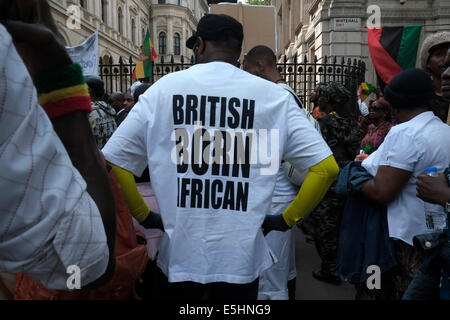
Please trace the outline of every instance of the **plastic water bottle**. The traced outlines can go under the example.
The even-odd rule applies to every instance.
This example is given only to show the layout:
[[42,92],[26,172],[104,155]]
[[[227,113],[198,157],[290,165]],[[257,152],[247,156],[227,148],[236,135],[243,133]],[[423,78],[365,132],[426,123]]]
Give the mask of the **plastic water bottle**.
[[[447,214],[445,209],[441,205],[425,202],[424,202],[426,222],[426,225],[430,232],[443,232],[447,227]],[[426,169],[426,174],[429,176],[436,177],[438,176],[437,167],[431,167]]]

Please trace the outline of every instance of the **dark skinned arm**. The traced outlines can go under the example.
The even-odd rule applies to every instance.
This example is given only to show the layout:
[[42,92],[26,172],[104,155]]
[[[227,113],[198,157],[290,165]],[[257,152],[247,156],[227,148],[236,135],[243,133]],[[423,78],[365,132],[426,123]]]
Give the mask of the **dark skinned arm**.
[[418,177],[417,184],[417,196],[421,199],[427,202],[439,204],[444,207],[446,207],[446,203],[450,201],[450,192],[445,175],[441,175],[437,177],[432,177],[424,175]]
[[363,195],[368,198],[377,203],[387,205],[395,200],[410,178],[412,173],[404,170],[388,166],[380,166],[376,175],[373,179],[368,181],[363,185],[362,190]]
[[103,162],[100,157],[87,117],[86,113],[79,111],[63,117],[57,118],[52,121],[54,128],[60,139],[63,143],[75,168],[79,171],[81,175],[87,183],[87,190],[89,194],[96,203],[101,215],[107,238],[107,242],[109,250],[109,259],[108,266],[104,274],[99,278],[82,289],[92,289],[107,283],[114,273],[115,267],[115,250],[116,216],[116,209],[112,189],[109,181],[109,177]]
[[[73,164],[87,183],[87,190],[99,209],[105,230],[109,252],[109,259],[107,269],[101,277],[82,288],[87,289],[95,288],[104,284],[112,277],[115,267],[115,252],[114,248],[116,227],[116,210],[114,198],[107,171],[99,155],[87,117],[86,112],[78,111],[52,120],[55,131],[64,145]],[[50,13],[47,1],[43,0],[12,1],[17,5],[12,7],[16,15],[8,15],[9,20],[2,22],[12,36],[14,43],[34,80],[41,72],[53,71],[72,63],[65,49],[59,41],[55,33],[56,27]]]

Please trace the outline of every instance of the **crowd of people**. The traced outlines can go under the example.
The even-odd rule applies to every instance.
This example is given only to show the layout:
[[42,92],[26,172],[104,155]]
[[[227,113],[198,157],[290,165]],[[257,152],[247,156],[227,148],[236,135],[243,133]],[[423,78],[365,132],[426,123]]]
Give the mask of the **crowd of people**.
[[[153,84],[136,82],[127,92],[106,93],[102,78],[84,75],[81,66],[72,62],[60,41],[46,0],[0,1],[1,17],[0,32],[0,185],[3,192],[0,198],[0,270],[16,275],[14,294],[15,299],[91,299],[234,300],[295,300],[297,282],[294,226],[298,227],[315,246],[322,266],[311,275],[318,280],[338,285],[344,280],[355,285],[357,300],[448,299],[450,290],[449,229],[431,230],[426,220],[425,203],[435,203],[448,212],[450,205],[450,32],[435,33],[424,40],[420,54],[422,69],[407,69],[396,76],[383,90],[362,82],[358,95],[359,113],[355,114],[350,92],[343,84],[331,81],[317,84],[309,97],[314,106],[311,113],[277,69],[275,53],[261,44],[248,51],[240,69],[238,65],[244,35],[242,25],[230,16],[209,14],[200,19],[196,33],[185,43],[194,53],[195,65],[186,70],[169,74]],[[381,269],[381,287],[369,288],[367,268],[375,265]],[[80,270],[78,282],[71,288],[68,271],[73,265]],[[423,176],[431,166],[440,174],[436,177]]]

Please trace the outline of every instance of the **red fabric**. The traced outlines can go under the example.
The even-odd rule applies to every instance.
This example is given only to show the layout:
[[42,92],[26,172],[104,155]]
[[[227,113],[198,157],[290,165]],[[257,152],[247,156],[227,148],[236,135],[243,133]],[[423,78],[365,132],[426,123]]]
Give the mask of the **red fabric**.
[[80,97],[75,97],[64,99],[58,101],[52,102],[47,103],[42,106],[45,111],[50,119],[54,119],[77,111],[85,111],[88,113],[92,112],[91,100],[89,96],[78,96]]
[[383,81],[387,84],[391,83],[392,78],[402,71],[401,67],[397,63],[389,54],[383,47],[380,41],[382,33],[382,28],[368,28],[368,40],[370,53],[372,61],[377,73]]
[[313,109],[312,116],[317,120],[327,115],[325,114],[327,113],[322,112],[319,110],[319,106],[317,106]]
[[[16,277],[14,299],[19,300],[127,300],[132,298],[134,293],[135,283],[140,277],[144,271],[148,260],[145,239],[143,235],[134,229],[130,212],[121,192],[120,187],[115,177],[111,167],[107,166],[108,172],[114,195],[117,209],[115,250],[116,258],[116,267],[114,275],[107,284],[97,289],[88,291],[75,291],[71,292],[61,291],[49,290],[26,275],[20,273]],[[138,238],[142,240],[138,244]]]

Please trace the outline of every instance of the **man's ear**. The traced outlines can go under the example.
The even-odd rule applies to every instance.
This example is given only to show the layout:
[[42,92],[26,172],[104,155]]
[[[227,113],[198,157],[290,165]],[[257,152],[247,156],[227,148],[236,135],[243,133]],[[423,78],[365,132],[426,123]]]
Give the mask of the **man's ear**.
[[204,41],[201,37],[199,37],[197,38],[198,44],[198,48],[197,50],[198,54],[203,54],[206,49],[206,45]]

